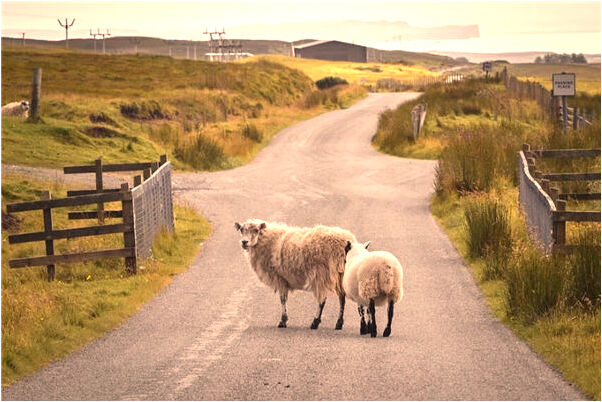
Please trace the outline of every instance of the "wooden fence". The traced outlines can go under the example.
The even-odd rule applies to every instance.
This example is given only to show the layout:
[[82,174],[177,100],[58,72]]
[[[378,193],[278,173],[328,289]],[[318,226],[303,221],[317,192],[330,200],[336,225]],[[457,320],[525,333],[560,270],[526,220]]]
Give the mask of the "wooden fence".
[[600,193],[561,193],[557,187],[553,187],[553,182],[574,181],[582,180],[591,181],[599,181],[601,177],[600,173],[543,173],[536,169],[536,160],[540,158],[571,158],[600,157],[600,149],[586,150],[544,150],[532,151],[527,143],[518,155],[519,176],[520,180],[519,189],[519,201],[525,215],[532,241],[546,253],[570,250],[571,246],[566,244],[566,222],[601,222],[601,213],[597,211],[566,211],[566,200],[600,200]]
[[[530,99],[535,100],[546,114],[556,120],[559,124],[564,125],[564,119],[560,97],[554,97],[552,93],[543,87],[540,83],[532,81],[523,81],[513,76],[509,76],[506,67],[501,74],[501,78],[507,89],[511,91],[521,99]],[[569,107],[567,110],[567,128],[579,129],[590,125],[594,115],[582,109]]]
[[[52,199],[48,191],[42,200],[10,204],[6,205],[8,213],[36,210],[43,210],[44,231],[40,232],[10,235],[8,239],[10,244],[45,241],[46,245],[46,256],[24,258],[8,261],[11,268],[46,265],[49,280],[54,280],[55,264],[85,261],[107,258],[125,258],[125,266],[127,271],[135,274],[137,270],[137,258],[145,258],[149,256],[152,242],[156,233],[164,227],[173,231],[173,209],[171,193],[171,165],[164,154],[159,162],[103,165],[100,159],[91,166],[72,166],[63,168],[65,174],[88,173],[96,173],[96,189],[84,190],[67,191],[68,198]],[[54,240],[110,234],[123,233],[123,248],[111,250],[102,250],[71,254],[54,255]],[[98,219],[98,225],[78,228],[62,229],[54,229],[52,223],[52,208],[80,206],[96,204],[96,210],[67,212],[69,219]],[[123,183],[120,188],[104,188],[102,172],[111,172],[136,171],[142,169],[143,175],[134,176],[134,188],[130,189],[129,183]],[[121,210],[104,210],[104,203],[121,201]],[[122,218],[122,223],[104,225],[104,218]]]

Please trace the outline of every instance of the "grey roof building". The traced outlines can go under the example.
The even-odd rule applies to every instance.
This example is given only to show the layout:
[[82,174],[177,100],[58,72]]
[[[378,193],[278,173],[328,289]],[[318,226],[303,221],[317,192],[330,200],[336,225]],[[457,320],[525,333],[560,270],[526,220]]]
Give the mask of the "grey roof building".
[[300,45],[294,46],[294,57],[339,61],[367,62],[367,48],[364,46],[333,40],[323,40],[321,41],[315,41]]

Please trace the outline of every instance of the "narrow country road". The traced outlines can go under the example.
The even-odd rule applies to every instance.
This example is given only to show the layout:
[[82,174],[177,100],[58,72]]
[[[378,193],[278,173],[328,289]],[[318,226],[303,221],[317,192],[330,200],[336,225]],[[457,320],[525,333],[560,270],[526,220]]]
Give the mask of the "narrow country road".
[[[584,399],[583,395],[570,385],[490,314],[483,297],[460,256],[429,213],[429,200],[432,194],[435,164],[431,161],[407,160],[379,154],[369,146],[381,111],[414,98],[417,94],[373,94],[350,109],[330,112],[283,130],[249,165],[223,172],[175,174],[174,181],[175,198],[194,207],[214,224],[214,233],[188,271],[174,278],[173,283],[122,325],[80,351],[3,390],[3,399],[45,399],[109,400],[118,399],[167,400],[535,400]],[[277,329],[281,309],[277,295],[259,283],[244,259],[233,223],[253,217],[307,226],[319,223],[344,227],[354,232],[360,241],[372,240],[372,250],[385,249],[397,254],[404,267],[404,299],[397,307],[390,339],[381,337],[386,319],[386,308],[377,309],[378,338],[360,337],[356,306],[348,301],[343,331],[334,331],[338,310],[336,297],[329,297],[319,330],[308,329],[316,306],[310,293],[296,292],[289,297],[289,328]]]

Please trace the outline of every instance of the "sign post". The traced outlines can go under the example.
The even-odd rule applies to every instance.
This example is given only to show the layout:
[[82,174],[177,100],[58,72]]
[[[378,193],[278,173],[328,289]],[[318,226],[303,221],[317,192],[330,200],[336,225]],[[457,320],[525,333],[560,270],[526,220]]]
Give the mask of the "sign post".
[[488,79],[488,75],[489,73],[492,69],[492,63],[490,62],[483,62],[482,68],[484,72],[485,70],[486,76],[486,80]]
[[[574,73],[566,73],[565,72],[558,74],[552,74],[553,88],[553,95],[556,97],[561,97],[562,101],[563,125],[563,131],[565,135],[567,132],[568,118],[567,109],[567,105],[566,96],[575,96],[576,92],[575,86],[576,82],[576,77]],[[577,116],[573,116],[574,120]]]

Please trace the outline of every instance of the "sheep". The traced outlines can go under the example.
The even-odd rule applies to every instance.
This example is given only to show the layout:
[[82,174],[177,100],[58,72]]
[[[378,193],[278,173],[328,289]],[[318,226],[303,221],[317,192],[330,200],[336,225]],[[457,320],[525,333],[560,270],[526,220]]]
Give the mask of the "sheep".
[[[394,304],[400,301],[403,295],[403,289],[402,285],[403,277],[402,266],[396,257],[387,251],[375,251],[371,252],[367,251],[370,241],[364,244],[348,242],[345,248],[346,257],[343,281],[343,288],[346,295],[358,304],[358,311],[361,319],[360,326],[360,334],[363,335],[369,332],[372,337],[376,337],[376,327],[375,306],[381,305],[388,301],[388,321],[387,326],[383,333],[383,337],[388,337],[391,332],[391,326],[394,310]],[[364,316],[364,307],[368,308],[368,321],[367,325]]]
[[26,100],[22,100],[18,102],[12,102],[5,105],[1,107],[1,116],[21,116],[27,118],[29,114],[28,109],[29,111],[29,104]]
[[314,330],[318,328],[328,292],[334,292],[339,296],[340,310],[335,329],[342,330],[345,301],[345,295],[342,288],[342,278],[344,269],[345,245],[350,241],[356,242],[355,236],[349,231],[336,227],[330,227],[319,225],[312,228],[292,227],[282,223],[275,223],[254,219],[241,223],[236,222],[234,226],[242,235],[241,245],[253,270],[261,282],[279,292],[282,310],[281,318],[278,328],[286,328],[288,317],[286,306],[288,293],[297,290],[312,291],[318,305],[318,309],[310,328]]

